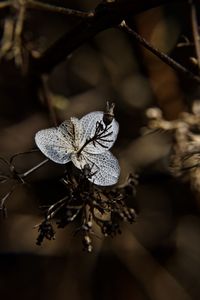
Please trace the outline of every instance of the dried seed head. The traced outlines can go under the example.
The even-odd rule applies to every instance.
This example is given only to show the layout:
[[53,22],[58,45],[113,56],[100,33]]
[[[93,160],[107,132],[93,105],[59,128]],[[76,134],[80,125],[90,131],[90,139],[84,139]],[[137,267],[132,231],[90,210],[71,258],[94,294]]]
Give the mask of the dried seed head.
[[110,103],[108,100],[106,104],[106,109],[103,116],[103,121],[106,126],[110,125],[112,123],[114,116],[114,111],[115,105],[114,103]]

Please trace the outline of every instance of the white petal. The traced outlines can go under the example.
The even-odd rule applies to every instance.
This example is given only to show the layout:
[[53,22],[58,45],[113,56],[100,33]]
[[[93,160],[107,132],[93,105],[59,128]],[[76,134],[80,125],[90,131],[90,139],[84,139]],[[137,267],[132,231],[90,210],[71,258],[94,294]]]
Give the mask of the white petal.
[[72,117],[70,120],[67,120],[62,123],[58,128],[58,130],[63,136],[66,142],[69,146],[69,148],[72,144],[73,146],[78,148],[80,144],[80,142],[83,138],[83,132],[80,122],[77,118]]
[[[119,126],[115,119],[113,119],[112,123],[108,126],[108,130],[104,133],[102,133],[101,137],[95,141],[93,142],[91,141],[84,149],[85,152],[96,154],[102,153],[111,148],[113,145],[117,137],[119,129]],[[81,141],[81,146],[83,146],[85,142],[93,137],[94,137],[98,124],[101,123],[103,127],[103,129],[105,128],[105,124],[103,122],[103,117],[104,113],[99,111],[95,111],[97,112],[93,112],[86,115],[80,119],[80,124],[84,133],[83,135],[83,139]]]
[[88,178],[89,180],[97,185],[103,186],[107,186],[116,184],[118,180],[120,173],[120,167],[118,161],[112,154],[110,151],[107,151],[101,154],[89,154],[84,152],[84,157],[85,161],[89,164],[91,170],[91,174],[92,174],[91,178]]
[[35,140],[36,144],[43,154],[56,163],[65,164],[71,160],[70,155],[70,151],[71,149],[69,141],[67,142],[63,136],[58,130],[57,128],[48,128],[50,129],[45,129],[38,132],[37,132],[35,136]]
[[88,163],[87,162],[85,159],[84,155],[82,153],[78,156],[76,153],[72,153],[71,158],[72,161],[75,166],[79,169],[83,170],[84,166]]

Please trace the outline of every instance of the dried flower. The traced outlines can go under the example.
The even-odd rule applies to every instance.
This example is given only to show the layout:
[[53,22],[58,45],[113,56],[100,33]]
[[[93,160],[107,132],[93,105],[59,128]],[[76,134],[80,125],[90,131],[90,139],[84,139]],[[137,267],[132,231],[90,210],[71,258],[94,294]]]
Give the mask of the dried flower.
[[62,182],[66,189],[66,193],[64,197],[56,201],[47,208],[45,208],[45,217],[40,224],[39,224],[34,227],[38,229],[37,245],[41,245],[45,238],[49,240],[55,239],[54,222],[54,218],[56,221],[57,228],[64,228],[72,223],[76,223],[76,229],[75,233],[82,236],[83,249],[89,252],[93,251],[93,238],[96,236],[100,237],[99,229],[103,237],[113,237],[121,232],[120,226],[122,222],[129,222],[131,225],[136,219],[136,214],[135,209],[136,205],[135,201],[135,197],[137,181],[137,176],[130,174],[124,184],[120,186],[107,188],[102,188],[93,184],[87,180],[89,175],[86,166],[86,173],[85,169],[73,175],[73,172],[69,172],[63,177]]
[[157,130],[161,129],[162,130],[171,132],[173,139],[172,148],[170,152],[169,163],[169,169],[172,175],[181,178],[185,181],[185,180],[189,180],[193,188],[200,193],[200,169],[199,171],[200,163],[200,100],[193,101],[191,112],[182,112],[177,119],[169,121],[164,118],[157,108],[152,108],[147,110],[147,116],[149,119],[148,125],[149,129]]
[[70,160],[79,169],[84,170],[86,165],[91,170],[90,175],[88,180],[98,185],[107,186],[115,184],[118,180],[120,172],[120,168],[117,159],[108,151],[113,145],[117,137],[119,126],[114,117],[109,124],[105,124],[103,120],[105,113],[99,111],[90,113],[79,119],[73,117],[68,120],[63,122],[59,127],[46,129],[40,131],[36,133],[35,140],[38,147],[48,158],[57,163],[64,164],[68,163]]

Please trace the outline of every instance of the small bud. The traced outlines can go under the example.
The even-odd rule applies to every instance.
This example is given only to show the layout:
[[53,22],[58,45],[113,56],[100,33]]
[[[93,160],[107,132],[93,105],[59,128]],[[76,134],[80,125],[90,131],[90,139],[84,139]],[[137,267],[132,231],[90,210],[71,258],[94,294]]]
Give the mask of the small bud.
[[87,222],[88,228],[92,228],[92,221],[89,221]]
[[92,246],[91,242],[92,242],[90,237],[88,236],[90,235],[85,235],[83,239],[83,242],[84,250],[85,248],[88,252],[92,252]]
[[114,116],[114,112],[115,104],[113,103],[111,103],[107,101],[106,106],[106,111],[104,112],[103,121],[106,126],[110,125],[112,123]]

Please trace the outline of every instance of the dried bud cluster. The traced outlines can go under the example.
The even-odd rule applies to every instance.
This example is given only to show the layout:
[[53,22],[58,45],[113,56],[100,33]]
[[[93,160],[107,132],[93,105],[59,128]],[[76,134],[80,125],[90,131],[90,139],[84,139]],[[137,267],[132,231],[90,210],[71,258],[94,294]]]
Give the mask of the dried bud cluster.
[[72,172],[68,172],[63,180],[63,182],[66,188],[66,197],[65,197],[49,207],[49,208],[46,212],[46,217],[38,226],[39,235],[37,240],[37,244],[41,244],[44,238],[50,239],[54,239],[55,233],[52,223],[54,219],[58,220],[56,222],[58,228],[63,228],[74,221],[77,222],[78,231],[83,237],[82,241],[84,249],[91,253],[93,248],[92,243],[92,237],[95,231],[96,224],[100,229],[101,233],[105,236],[113,236],[120,232],[120,222],[125,221],[131,223],[135,221],[136,215],[133,205],[133,200],[132,203],[132,207],[128,207],[127,201],[129,197],[133,198],[135,195],[135,186],[137,183],[136,177],[130,175],[127,181],[124,185],[117,187],[106,189],[98,187],[87,180],[90,175],[83,170],[81,173],[76,174]]
[[51,223],[46,220],[40,224],[39,227],[39,232],[40,232],[37,238],[36,244],[38,245],[42,245],[41,244],[44,238],[48,239],[49,240],[55,239],[55,232]]

